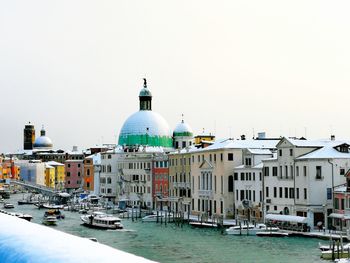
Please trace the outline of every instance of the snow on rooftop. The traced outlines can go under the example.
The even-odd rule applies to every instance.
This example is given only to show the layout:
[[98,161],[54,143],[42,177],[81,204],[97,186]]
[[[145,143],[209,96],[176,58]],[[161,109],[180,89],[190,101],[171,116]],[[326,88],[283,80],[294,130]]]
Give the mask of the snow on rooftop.
[[267,149],[250,149],[249,147],[248,151],[252,154],[259,155],[270,155],[272,154],[271,150]]
[[198,151],[205,151],[223,149],[248,149],[246,148],[255,149],[274,149],[280,140],[252,140],[254,139],[246,140],[240,140],[227,139],[223,140],[217,141],[214,144],[207,147],[206,148],[198,149]]
[[50,161],[46,163],[49,165],[52,166],[64,166],[64,164],[54,161]]
[[338,142],[338,144],[330,143],[320,149],[316,150],[312,152],[297,158],[297,160],[314,159],[345,159],[349,158],[350,160],[350,153],[346,153],[337,151],[334,147],[342,144],[346,142]]
[[42,263],[52,262],[59,263],[75,263],[80,262],[89,263],[132,262],[130,263],[143,262],[155,262],[113,248],[96,242],[59,231],[48,227],[33,223],[14,217],[4,214],[0,214],[0,254],[1,262],[12,263],[27,263],[31,262]]

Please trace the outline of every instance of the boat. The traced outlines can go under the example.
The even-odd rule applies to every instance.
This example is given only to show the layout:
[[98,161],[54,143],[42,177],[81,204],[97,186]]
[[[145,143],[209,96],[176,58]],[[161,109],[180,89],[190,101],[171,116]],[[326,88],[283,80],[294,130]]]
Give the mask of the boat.
[[170,213],[166,215],[167,214],[161,213],[163,214],[153,214],[147,215],[142,218],[142,222],[161,222],[161,221],[165,222],[165,219],[168,222],[173,222],[173,218],[171,213],[170,215]]
[[[319,249],[322,251],[327,251],[332,250],[332,244],[326,245],[322,245],[320,242],[319,245]],[[343,250],[348,251],[350,248],[350,243],[346,243],[348,244],[343,245]],[[337,246],[336,247],[335,245],[334,250],[337,251]]]
[[0,213],[3,213],[8,215],[15,216],[19,218],[24,219],[28,221],[31,221],[32,217],[31,215],[27,214],[20,213],[14,212],[9,212],[5,210],[0,210]]
[[121,223],[121,219],[117,217],[101,212],[97,211],[96,211],[89,215],[82,215],[81,217],[81,221],[82,219],[84,225],[88,227],[104,229],[123,229],[123,225]]
[[6,209],[10,209],[14,208],[14,205],[10,203],[4,203],[4,208]]
[[28,200],[22,199],[24,200],[18,200],[18,205],[25,205],[34,204],[38,203],[38,201],[34,201]]
[[263,237],[288,237],[289,235],[289,234],[285,232],[275,231],[263,231],[261,232],[256,232],[256,236]]
[[44,215],[42,223],[46,225],[57,225],[57,218],[54,216],[47,216],[45,217]]
[[215,223],[205,222],[189,222],[189,223],[192,227],[203,228],[216,228],[219,226]]
[[34,203],[35,207],[36,205],[40,210],[40,208],[51,209],[63,209],[64,207],[64,205],[56,205],[47,203],[43,203],[37,202],[39,203]]
[[226,233],[232,235],[256,235],[257,232],[267,232],[265,231],[271,232],[275,232],[279,231],[279,228],[275,227],[268,227],[264,224],[260,224],[254,225],[248,224],[250,225],[240,225],[229,227],[230,228],[226,229]]
[[58,219],[63,219],[65,218],[64,213],[63,215],[59,209],[51,209],[47,211],[46,211],[44,215],[44,216],[48,217],[46,216],[54,216]]

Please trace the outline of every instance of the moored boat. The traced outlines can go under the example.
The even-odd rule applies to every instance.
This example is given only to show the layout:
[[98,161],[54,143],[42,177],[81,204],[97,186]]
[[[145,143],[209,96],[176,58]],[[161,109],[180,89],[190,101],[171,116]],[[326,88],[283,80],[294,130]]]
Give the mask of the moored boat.
[[122,229],[123,227],[122,223],[120,218],[101,212],[96,211],[89,215],[85,215],[81,216],[81,220],[82,220],[84,225],[90,227],[94,228],[107,229]]
[[258,224],[256,225],[241,225],[233,226],[227,229],[226,228],[226,233],[230,235],[256,235],[257,232],[275,232],[279,231],[279,228],[275,227],[268,227],[264,224]]

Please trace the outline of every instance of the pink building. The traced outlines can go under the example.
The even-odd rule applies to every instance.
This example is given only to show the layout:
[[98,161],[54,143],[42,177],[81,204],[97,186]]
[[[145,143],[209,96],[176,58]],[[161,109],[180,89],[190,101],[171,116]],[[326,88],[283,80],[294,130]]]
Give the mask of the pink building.
[[83,176],[84,168],[83,170],[84,165],[83,164],[84,160],[66,160],[65,163],[65,188],[69,191],[70,189],[74,190],[75,189],[82,188],[83,184]]
[[347,180],[346,184],[338,186],[334,188],[334,212],[328,217],[332,219],[332,225],[338,229],[342,230],[350,228],[350,169],[346,174],[346,180]]

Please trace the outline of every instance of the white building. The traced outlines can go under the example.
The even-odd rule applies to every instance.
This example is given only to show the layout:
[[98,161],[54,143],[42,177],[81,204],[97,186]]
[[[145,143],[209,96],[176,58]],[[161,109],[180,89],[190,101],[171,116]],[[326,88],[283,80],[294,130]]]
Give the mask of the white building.
[[253,220],[262,221],[262,203],[263,199],[262,190],[262,171],[263,165],[262,160],[273,157],[273,152],[269,149],[251,149],[249,148],[242,151],[243,159],[244,164],[234,168],[234,180],[232,186],[235,193],[234,201],[236,218],[240,220]]
[[345,173],[350,167],[350,161],[349,146],[345,141],[325,140],[312,141],[284,138],[277,144],[277,153],[276,157],[263,161],[264,167],[264,180],[263,184],[264,198],[264,202],[266,213],[274,213],[295,215],[307,217],[309,226],[313,227],[319,222],[325,223],[325,214],[329,215],[332,211],[333,205],[333,196],[332,189],[336,186],[346,183]]
[[29,161],[23,160],[14,161],[16,166],[17,164],[20,168],[20,176],[21,180],[28,182],[33,183],[40,185],[45,186],[45,163],[44,163],[39,160],[33,160]]

